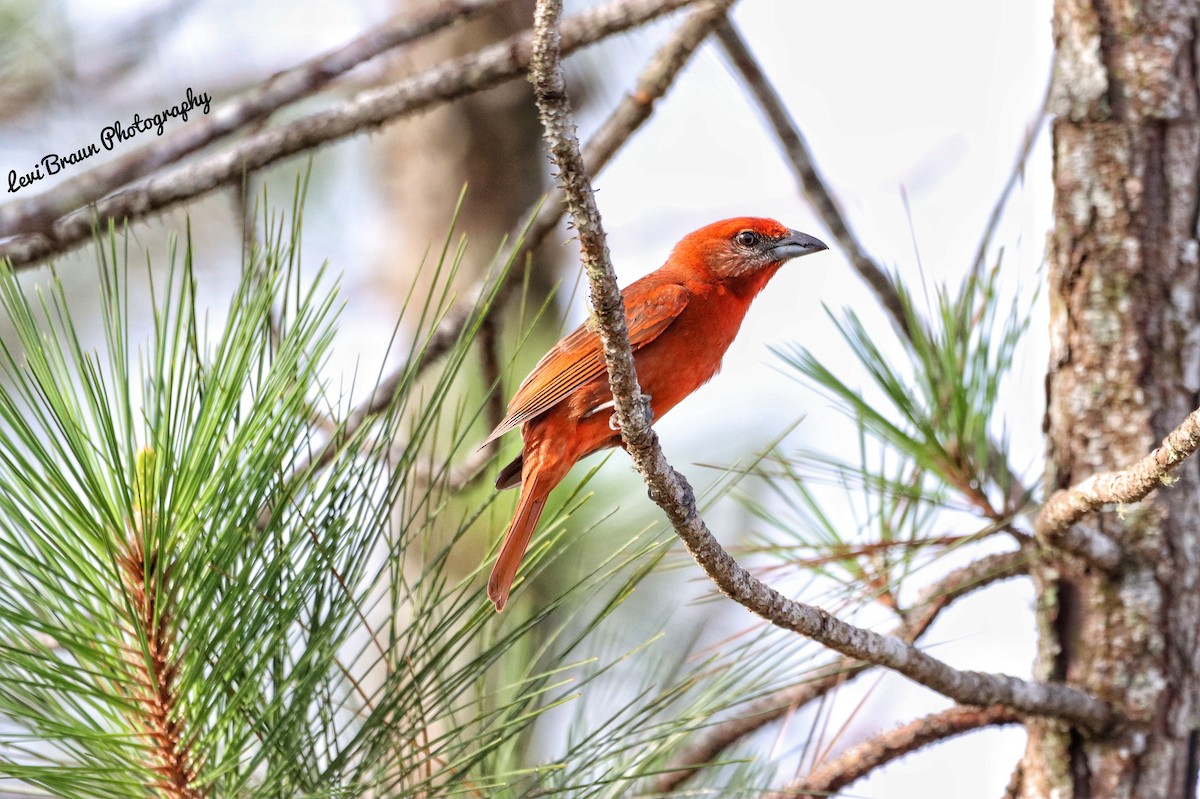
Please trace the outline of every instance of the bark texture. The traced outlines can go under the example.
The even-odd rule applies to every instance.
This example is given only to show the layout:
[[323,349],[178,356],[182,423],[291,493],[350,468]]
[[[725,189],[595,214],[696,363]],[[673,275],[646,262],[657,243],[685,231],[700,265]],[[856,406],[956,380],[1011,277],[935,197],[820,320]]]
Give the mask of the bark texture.
[[[1200,320],[1197,226],[1200,141],[1197,57],[1198,6],[1193,1],[1134,3],[1129,0],[1056,0],[1055,32],[1057,47],[1054,139],[1055,225],[1050,263],[1051,347],[1046,425],[1051,468],[1047,493],[1141,459],[1197,407],[1200,390]],[[1020,797],[1194,797],[1200,733],[1200,463],[1189,458],[1176,472],[1177,484],[1157,490],[1137,505],[1111,508],[1077,522],[1120,545],[1121,561],[1110,570],[1068,554],[1035,562],[1032,572],[1040,594],[1037,678],[1066,681],[1111,702],[1127,720],[1099,739],[1062,724],[1031,720]]]

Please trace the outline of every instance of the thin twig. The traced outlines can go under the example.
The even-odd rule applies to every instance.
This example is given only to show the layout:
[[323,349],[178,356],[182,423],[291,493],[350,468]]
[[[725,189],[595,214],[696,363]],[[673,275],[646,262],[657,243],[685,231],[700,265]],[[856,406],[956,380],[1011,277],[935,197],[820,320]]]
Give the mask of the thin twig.
[[985,708],[969,707],[956,707],[924,717],[874,737],[850,749],[777,792],[770,794],[771,799],[823,799],[836,794],[844,788],[882,766],[931,744],[941,742],[961,734],[987,727],[1020,723],[1022,719],[1017,713],[1000,704]]
[[1164,438],[1160,446],[1136,463],[1123,470],[1095,474],[1067,489],[1055,492],[1043,505],[1034,523],[1034,530],[1039,539],[1061,546],[1067,531],[1087,514],[1099,510],[1106,504],[1138,502],[1156,488],[1172,483],[1171,474],[1177,465],[1200,449],[1200,408],[1190,414],[1179,426]]
[[480,326],[478,337],[480,347],[481,375],[489,393],[485,410],[487,426],[490,429],[498,425],[504,417],[506,409],[501,388],[502,371],[496,321],[489,315]]
[[[871,664],[844,656],[815,670],[802,683],[784,688],[751,703],[738,716],[708,727],[673,758],[669,770],[658,777],[657,788],[660,793],[669,794],[702,767],[717,760],[721,754],[746,736],[824,696],[865,672]],[[925,589],[913,607],[905,616],[905,623],[890,633],[908,643],[915,643],[944,609],[961,597],[999,581],[1027,573],[1030,554],[1025,549],[986,556],[951,572]]]
[[971,270],[976,274],[981,274],[985,263],[987,252],[998,226],[1009,198],[1023,175],[1034,145],[1038,138],[1038,133],[1049,112],[1050,99],[1054,84],[1052,76],[1047,84],[1043,98],[1035,118],[1030,122],[1008,178],[990,213],[978,246]]
[[367,33],[336,49],[272,76],[244,95],[219,107],[211,115],[189,122],[182,128],[147,145],[73,177],[36,196],[0,206],[0,236],[43,232],[57,219],[192,153],[252,123],[265,118],[282,107],[312,94],[351,69],[389,50],[413,41],[497,6],[506,0],[453,0],[423,12],[417,19],[395,18],[373,28]]
[[1023,713],[1065,719],[1090,731],[1102,731],[1113,721],[1113,713],[1105,702],[1071,686],[1031,682],[1010,676],[958,670],[904,642],[847,624],[821,609],[789,599],[760,581],[732,559],[713,536],[698,513],[691,484],[667,463],[652,427],[650,410],[638,384],[628,338],[623,302],[608,253],[599,215],[579,149],[561,70],[558,24],[562,0],[539,0],[535,14],[534,53],[530,69],[540,116],[579,239],[615,405],[615,413],[624,446],[649,487],[650,497],[663,509],[690,552],[722,592],[765,620],[810,638],[845,655],[888,667],[960,703],[985,706],[1002,703]]
[[[135,183],[129,189],[53,221],[42,234],[20,235],[0,244],[0,258],[8,258],[15,269],[24,268],[83,243],[92,236],[94,221],[126,223],[196,198],[230,182],[241,180],[243,174],[407,115],[500,84],[521,74],[529,63],[530,35],[528,31],[390,85],[358,93],[355,97],[282,126],[247,137],[224,150]],[[572,51],[654,19],[698,0],[613,0],[607,4],[570,17],[563,24],[563,50]]]
[[[499,389],[502,372],[495,321],[490,314],[480,324],[477,340],[479,344],[483,384],[489,392],[485,407],[485,418],[489,429],[494,428],[503,418],[505,410],[503,392]],[[471,452],[464,462],[450,469],[446,479],[445,490],[453,494],[470,486],[485,473],[485,469],[499,449],[499,441],[495,440]],[[410,478],[419,484],[428,485],[441,476],[442,470],[418,469]],[[398,460],[402,459],[404,447],[394,447],[392,454]]]
[[[852,266],[873,291],[898,330],[911,341],[913,337],[908,316],[892,278],[870,257],[851,229],[836,200],[821,176],[800,130],[790,115],[784,103],[732,22],[728,22],[718,28],[717,35],[732,64],[744,81],[767,119],[799,184],[801,191],[814,207],[847,256]],[[1010,490],[1006,504],[1029,497],[1029,492],[998,446],[993,442],[990,449],[997,462],[1003,465]],[[991,518],[1007,516],[993,512]]]
[[716,35],[732,64],[754,97],[783,148],[785,156],[805,197],[812,203],[824,223],[847,256],[852,266],[874,292],[898,329],[908,336],[908,320],[903,304],[891,278],[867,253],[851,229],[837,202],[819,173],[805,139],[784,104],[732,22],[728,20],[717,29]]

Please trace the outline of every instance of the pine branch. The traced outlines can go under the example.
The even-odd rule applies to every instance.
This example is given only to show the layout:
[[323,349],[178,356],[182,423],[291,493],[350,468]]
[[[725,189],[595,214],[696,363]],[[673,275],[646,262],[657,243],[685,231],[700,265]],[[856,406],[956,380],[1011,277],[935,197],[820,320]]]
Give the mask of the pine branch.
[[[150,576],[158,574],[158,566],[148,559],[140,532],[126,542],[126,549],[120,559],[122,586],[130,617],[129,639],[125,658],[131,672],[129,687],[131,706],[129,713],[132,722],[144,731],[146,748],[150,761],[146,767],[160,778],[157,787],[167,799],[200,799],[202,793],[195,785],[195,771],[191,764],[190,746],[183,733],[175,684],[179,666],[174,644],[174,614],[167,604],[166,595]],[[170,570],[163,570],[164,577]]]
[[777,792],[770,794],[771,799],[825,799],[880,767],[931,744],[986,727],[1021,723],[1021,717],[1010,709],[1001,705],[994,705],[986,708],[956,707],[924,717],[870,739],[848,750],[838,757],[816,768],[807,775]]
[[652,427],[649,404],[641,393],[628,340],[623,301],[607,249],[601,221],[575,135],[575,127],[562,75],[559,24],[562,0],[539,0],[535,13],[534,51],[530,69],[540,116],[583,252],[582,259],[587,274],[623,443],[648,486],[651,498],[663,509],[690,552],[723,593],[774,625],[799,633],[841,653],[887,667],[964,704],[984,706],[1001,703],[1027,714],[1066,719],[1092,732],[1106,729],[1114,717],[1106,703],[1071,686],[1024,681],[1010,676],[957,670],[900,640],[852,626],[815,607],[789,599],[762,583],[727,554],[710,532],[697,510],[694,492],[685,478],[667,463]]
[[[709,727],[673,759],[669,771],[659,776],[657,786],[659,792],[666,794],[674,790],[702,767],[717,760],[721,754],[746,736],[824,696],[868,670],[871,664],[843,657],[813,671],[802,683],[782,689],[753,702],[738,716]],[[993,583],[1027,573],[1029,555],[1025,550],[987,556],[953,571],[925,589],[902,625],[890,634],[912,645],[919,639],[943,610],[958,599]]]
[[217,108],[215,112],[189,123],[183,128],[148,145],[75,176],[36,196],[0,206],[0,237],[43,232],[59,218],[84,206],[249,125],[264,120],[280,108],[317,92],[331,81],[357,66],[389,50],[422,38],[454,23],[469,19],[500,4],[506,0],[453,0],[421,14],[416,19],[394,18],[336,49],[272,76],[247,93]]
[[1119,546],[1101,534],[1078,526],[1077,522],[1107,504],[1138,502],[1161,485],[1171,485],[1173,468],[1200,449],[1200,408],[1190,414],[1179,426],[1165,437],[1159,447],[1138,462],[1123,470],[1095,474],[1067,489],[1057,491],[1044,503],[1034,523],[1034,531],[1039,539],[1080,555],[1107,568],[1115,568],[1120,558]]
[[[77,246],[92,237],[94,222],[132,222],[203,195],[229,183],[240,181],[244,174],[351,135],[513,79],[527,69],[530,55],[530,32],[525,32],[393,84],[359,93],[355,97],[282,126],[251,135],[220,152],[134,183],[126,190],[55,220],[40,234],[23,234],[0,244],[0,259],[7,258],[15,269],[22,269]],[[643,24],[699,0],[613,0],[607,4],[570,17],[563,25],[563,48],[568,53],[610,36]]]

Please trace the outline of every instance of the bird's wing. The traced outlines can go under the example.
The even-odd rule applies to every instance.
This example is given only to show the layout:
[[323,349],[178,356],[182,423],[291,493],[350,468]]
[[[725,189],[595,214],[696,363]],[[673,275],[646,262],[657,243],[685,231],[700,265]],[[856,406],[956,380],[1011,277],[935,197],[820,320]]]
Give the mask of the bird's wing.
[[[486,439],[485,444],[548,410],[576,390],[605,373],[605,364],[599,334],[581,326],[555,345],[538,363],[520,386],[509,404],[507,415]],[[639,281],[626,288],[624,294],[631,347],[635,352],[658,337],[677,317],[688,303],[690,292],[683,286],[676,284],[655,284]]]

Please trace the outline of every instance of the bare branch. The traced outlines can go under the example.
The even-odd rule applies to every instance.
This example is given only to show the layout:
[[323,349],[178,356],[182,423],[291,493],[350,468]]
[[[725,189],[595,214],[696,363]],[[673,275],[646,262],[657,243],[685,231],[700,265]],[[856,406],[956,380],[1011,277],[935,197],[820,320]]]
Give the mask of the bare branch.
[[[814,207],[847,256],[853,267],[873,291],[898,330],[908,339],[912,339],[908,316],[892,279],[868,254],[852,231],[839,206],[818,170],[802,133],[740,34],[730,21],[717,29],[717,36],[735,68],[742,77],[769,123],[777,139],[804,195]],[[996,462],[1002,463],[1010,490],[1006,501],[1010,503],[1029,495],[1018,474],[1011,467],[998,446],[991,443]],[[1022,150],[1020,165],[1027,156],[1033,140],[1032,133]],[[990,518],[999,519],[1009,514],[991,511]]]
[[802,192],[814,206],[824,223],[846,254],[853,267],[873,291],[898,328],[908,336],[908,320],[899,295],[890,277],[867,253],[849,226],[838,204],[818,171],[805,139],[784,104],[732,22],[727,21],[717,29],[717,37],[735,69],[748,87],[778,138]]
[[[738,716],[708,727],[674,758],[669,768],[676,769],[661,774],[657,781],[658,792],[668,794],[706,764],[714,762],[726,750],[742,738],[822,697],[866,671],[872,664],[850,658],[842,657],[814,671],[802,683],[788,687],[754,701]],[[907,643],[915,643],[943,610],[959,598],[998,581],[1027,573],[1030,554],[1026,549],[986,556],[951,572],[925,589],[902,625],[891,633]]]
[[1073,525],[1089,513],[1099,510],[1106,504],[1138,502],[1161,485],[1170,485],[1173,468],[1200,449],[1200,408],[1190,414],[1179,426],[1164,438],[1160,446],[1138,462],[1123,470],[1099,473],[1087,478],[1068,489],[1057,491],[1044,503],[1034,523],[1034,532],[1042,540],[1060,546],[1069,541],[1066,537]]
[[[395,119],[513,79],[528,67],[530,52],[530,33],[525,32],[466,56],[442,64],[399,82],[362,92],[351,99],[282,126],[249,136],[227,149],[138,182],[126,190],[54,221],[42,234],[19,235],[0,244],[0,258],[8,258],[15,269],[23,268],[78,245],[92,236],[93,221],[127,223],[203,195],[227,183],[241,180],[244,172],[257,170],[276,162]],[[607,4],[570,17],[563,24],[563,52],[572,52],[613,34],[635,27],[699,0],[613,0]]]
[[558,168],[558,181],[565,194],[565,203],[580,243],[582,261],[589,280],[590,298],[594,314],[601,324],[601,336],[611,389],[616,400],[615,414],[624,439],[641,437],[644,447],[646,438],[654,435],[650,429],[651,411],[638,383],[629,342],[624,303],[610,258],[601,219],[576,135],[576,127],[566,90],[562,64],[561,0],[538,0],[535,10],[533,49],[529,72],[540,117],[552,159]]
[[659,453],[651,453],[652,461],[639,451],[634,461],[651,487],[651,496],[665,511],[690,552],[722,592],[765,620],[810,638],[845,655],[890,668],[931,689],[964,704],[981,705],[1003,703],[1023,713],[1065,719],[1096,733],[1106,728],[1114,718],[1105,702],[1067,685],[1031,682],[1004,675],[957,670],[899,639],[857,628],[840,620],[817,607],[791,600],[765,585],[733,560],[713,537],[696,510],[694,496],[685,478],[668,466]]
[[449,25],[472,17],[498,5],[505,0],[453,0],[426,11],[416,19],[392,19],[337,49],[273,76],[242,96],[218,108],[215,113],[189,123],[183,128],[148,145],[82,173],[37,196],[0,206],[0,236],[42,232],[60,217],[76,210],[166,165],[173,163],[246,125],[265,118],[283,106],[314,93],[340,75],[388,50],[421,38]]
[[1053,88],[1053,78],[1048,82],[1042,101],[1034,119],[1030,122],[1008,178],[990,213],[978,246],[972,269],[977,274],[982,272],[989,247],[1008,201],[1019,180],[1023,175],[1042,123],[1048,115],[1050,98]]
[[940,742],[964,733],[987,727],[1020,723],[1020,715],[1000,704],[984,708],[956,707],[919,719],[870,739],[848,750],[836,758],[818,767],[803,778],[787,786],[783,790],[768,795],[774,799],[825,799],[878,768],[928,745]]
[[623,301],[608,254],[600,218],[580,153],[561,71],[558,24],[562,0],[539,0],[535,14],[534,54],[530,74],[544,129],[583,251],[582,258],[588,278],[623,444],[649,487],[650,497],[663,509],[690,552],[722,592],[767,621],[810,638],[845,655],[888,667],[960,703],[984,706],[1001,703],[1027,714],[1066,719],[1091,732],[1105,729],[1114,719],[1108,704],[1071,686],[1026,681],[1010,676],[957,670],[900,640],[852,626],[815,607],[789,599],[762,583],[733,559],[716,541],[697,511],[694,493],[688,481],[667,462],[651,425],[650,410],[638,384],[628,338]]

